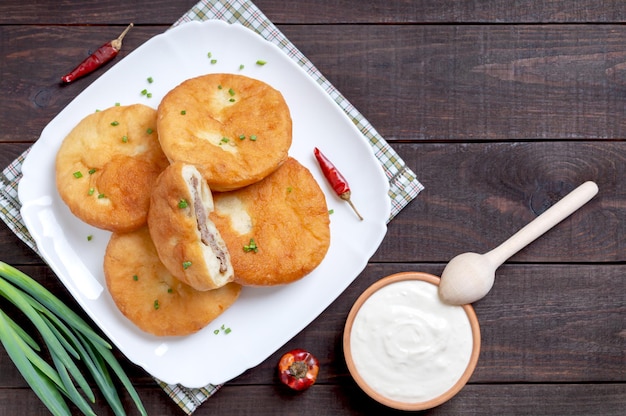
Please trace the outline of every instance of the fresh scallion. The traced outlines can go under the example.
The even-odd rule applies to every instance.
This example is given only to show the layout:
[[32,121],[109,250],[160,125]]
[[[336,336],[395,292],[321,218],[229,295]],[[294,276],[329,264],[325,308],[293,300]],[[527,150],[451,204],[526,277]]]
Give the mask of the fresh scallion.
[[29,319],[47,347],[47,353],[41,354],[51,359],[52,365],[47,362],[39,353],[41,349],[31,336],[11,319],[6,312],[0,309],[0,340],[8,355],[33,391],[46,407],[54,415],[72,415],[66,399],[85,415],[96,415],[89,404],[95,402],[95,396],[81,370],[76,364],[80,362],[86,367],[96,384],[116,415],[126,414],[118,393],[118,386],[111,377],[112,372],[117,376],[142,415],[147,413],[136,391],[111,351],[111,345],[101,337],[80,317],[49,291],[29,276],[7,264],[0,261],[0,295],[10,302]]

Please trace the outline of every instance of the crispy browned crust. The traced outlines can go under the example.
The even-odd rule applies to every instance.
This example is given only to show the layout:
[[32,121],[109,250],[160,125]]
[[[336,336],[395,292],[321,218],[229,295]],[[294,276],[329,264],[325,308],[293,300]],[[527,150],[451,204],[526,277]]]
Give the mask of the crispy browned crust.
[[159,173],[168,165],[168,161],[161,150],[156,129],[156,110],[143,105],[138,104],[129,106],[116,106],[87,116],[72,130],[64,140],[56,156],[56,181],[58,192],[73,214],[85,222],[96,227],[112,231],[125,232],[135,229],[145,224],[149,205],[150,192]]
[[257,182],[272,172],[286,160],[292,139],[292,122],[289,109],[281,93],[262,81],[240,75],[230,74],[210,74],[186,80],[170,91],[163,99],[158,108],[158,131],[163,150],[171,161],[181,161],[196,165],[215,192],[233,190]]
[[[187,165],[181,162],[173,162],[159,177],[152,192],[148,220],[148,225],[151,236],[161,261],[172,274],[180,280],[198,290],[208,290],[217,288],[232,280],[232,268],[227,248],[223,247],[230,271],[230,278],[221,279],[217,271],[207,265],[204,252],[193,202],[195,198],[191,193],[189,185],[183,177],[182,169]],[[210,190],[206,187],[206,191],[210,199]],[[178,205],[184,200],[185,206]]]
[[[278,170],[260,182],[235,191],[214,194],[215,210],[210,217],[217,226],[229,249],[235,274],[235,281],[244,285],[274,285],[290,283],[303,277],[312,271],[323,260],[329,247],[330,241],[329,215],[324,194],[310,172],[295,159],[289,158]],[[235,230],[230,215],[221,210],[221,198],[239,198],[251,219],[251,229],[244,234]],[[244,250],[244,246],[249,245],[252,238],[258,247],[258,252]]]
[[179,336],[194,333],[205,327],[235,302],[239,295],[241,286],[232,282],[219,289],[208,291],[198,291],[181,282],[173,276],[160,261],[146,226],[132,232],[123,234],[113,233],[107,247],[104,260],[104,270],[108,289],[115,303],[121,312],[141,330],[159,336]]

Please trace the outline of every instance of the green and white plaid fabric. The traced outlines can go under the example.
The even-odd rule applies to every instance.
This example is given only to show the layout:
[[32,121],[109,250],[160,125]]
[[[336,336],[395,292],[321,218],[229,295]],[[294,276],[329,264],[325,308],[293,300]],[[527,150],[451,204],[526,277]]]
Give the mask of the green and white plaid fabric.
[[[201,20],[218,19],[233,23],[237,22],[255,31],[263,37],[278,46],[320,84],[345,112],[369,141],[390,183],[391,214],[389,221],[420,193],[423,187],[411,170],[374,128],[292,43],[283,35],[251,1],[243,0],[201,0],[174,24],[174,26],[193,20]],[[0,173],[0,216],[12,231],[37,253],[36,245],[25,226],[20,215],[20,203],[17,196],[17,189],[21,176],[21,166],[29,150],[27,150]],[[186,414],[191,414],[205,401],[218,390],[220,386],[209,385],[203,388],[193,389],[178,385],[172,385],[156,380],[163,389],[180,407]]]

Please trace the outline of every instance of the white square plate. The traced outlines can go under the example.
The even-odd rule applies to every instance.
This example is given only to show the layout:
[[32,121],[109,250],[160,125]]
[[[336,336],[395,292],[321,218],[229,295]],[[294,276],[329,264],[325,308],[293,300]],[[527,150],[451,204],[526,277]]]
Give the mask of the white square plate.
[[[19,190],[23,218],[43,257],[84,310],[120,350],[133,362],[166,383],[195,387],[226,382],[266,359],[319,315],[362,271],[384,237],[390,210],[387,179],[369,144],[342,109],[302,68],[277,47],[243,26],[219,21],[185,23],[151,39],[121,60],[86,89],[48,124],[26,158]],[[168,91],[186,79],[215,71],[237,73],[262,80],[282,92],[290,108],[293,121],[293,142],[289,154],[309,169],[325,192],[331,214],[331,246],[323,262],[310,274],[297,282],[279,287],[259,288],[245,287],[232,307],[201,331],[187,337],[157,337],[142,332],[121,314],[108,293],[103,273],[103,255],[111,233],[93,228],[74,217],[58,195],[55,182],[55,155],[63,139],[80,120],[96,110],[119,104],[143,103],[155,108]],[[365,220],[359,221],[348,205],[337,197],[322,175],[313,155],[313,147],[319,147],[338,167],[351,184],[353,200]],[[230,327],[233,332],[214,334],[223,325]],[[140,92],[145,89],[152,94],[150,98]],[[257,60],[267,61],[266,65],[256,65]]]

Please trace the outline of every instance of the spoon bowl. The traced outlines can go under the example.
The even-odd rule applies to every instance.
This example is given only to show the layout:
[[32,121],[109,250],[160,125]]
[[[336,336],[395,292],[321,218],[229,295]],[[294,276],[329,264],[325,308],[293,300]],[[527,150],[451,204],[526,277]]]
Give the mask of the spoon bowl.
[[[445,303],[458,305],[471,303],[469,295],[472,294],[472,299],[476,296],[483,294],[487,294],[491,289],[495,280],[495,267],[490,263],[489,259],[486,255],[471,252],[467,252],[456,256],[446,266],[442,274],[439,289],[439,293],[440,297]],[[457,276],[465,276],[461,279]]]
[[468,304],[483,298],[491,289],[494,283],[496,269],[509,258],[584,205],[598,193],[598,187],[594,182],[588,181],[579,186],[499,246],[485,254],[479,254],[470,252],[461,254],[453,258],[447,265],[442,273],[439,288],[439,296],[446,303],[457,305]]

